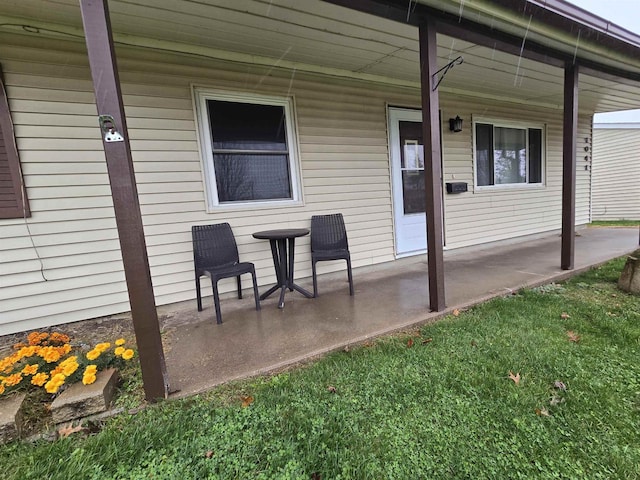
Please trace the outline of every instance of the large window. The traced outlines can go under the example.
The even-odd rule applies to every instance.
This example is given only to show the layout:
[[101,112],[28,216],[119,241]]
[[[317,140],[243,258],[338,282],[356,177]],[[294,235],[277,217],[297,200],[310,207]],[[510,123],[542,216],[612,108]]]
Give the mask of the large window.
[[475,151],[476,183],[477,187],[500,186],[514,186],[528,184],[542,184],[543,180],[544,145],[544,133],[542,127],[526,127],[484,122],[475,122]]
[[299,185],[294,132],[290,100],[268,97],[223,95],[197,90],[199,117],[209,202],[212,206],[240,206],[244,204],[294,202],[299,200]]

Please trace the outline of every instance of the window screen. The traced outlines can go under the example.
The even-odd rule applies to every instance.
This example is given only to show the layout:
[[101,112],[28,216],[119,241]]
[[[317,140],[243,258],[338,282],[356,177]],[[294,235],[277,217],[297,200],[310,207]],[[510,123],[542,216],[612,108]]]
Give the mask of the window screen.
[[291,176],[288,145],[286,135],[286,118],[284,106],[213,100],[207,100],[208,112],[212,139],[213,159],[219,203],[267,200],[292,199]]

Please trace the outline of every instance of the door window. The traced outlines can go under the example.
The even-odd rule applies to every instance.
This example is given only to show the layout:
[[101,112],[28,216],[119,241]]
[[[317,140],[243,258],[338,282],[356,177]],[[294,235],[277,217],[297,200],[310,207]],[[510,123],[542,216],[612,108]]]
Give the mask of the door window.
[[401,168],[403,195],[403,207],[405,215],[425,212],[424,150],[422,139],[421,123],[401,121],[399,126],[401,147]]

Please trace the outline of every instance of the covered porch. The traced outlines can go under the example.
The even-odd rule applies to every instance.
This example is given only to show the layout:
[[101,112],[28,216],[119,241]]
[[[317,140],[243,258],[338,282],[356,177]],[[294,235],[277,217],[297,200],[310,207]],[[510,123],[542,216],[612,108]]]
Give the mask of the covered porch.
[[[462,21],[462,9],[458,15],[424,6],[410,8],[406,15],[404,6],[386,2],[365,4],[335,1],[339,5],[368,16],[365,24],[372,20],[371,14],[384,18],[384,22],[403,22],[417,29],[418,64],[413,63],[411,78],[420,88],[422,126],[420,143],[424,148],[424,174],[427,262],[414,271],[409,282],[388,271],[367,289],[372,297],[360,304],[332,302],[310,315],[297,315],[305,320],[292,332],[292,324],[283,329],[267,323],[279,321],[279,317],[264,315],[257,331],[235,332],[216,346],[208,342],[201,346],[196,365],[190,364],[188,356],[179,355],[174,379],[170,381],[171,350],[166,364],[156,324],[153,294],[141,219],[121,214],[137,203],[131,148],[127,142],[110,147],[105,137],[104,147],[112,185],[116,177],[129,186],[121,197],[113,196],[125,272],[147,396],[151,398],[177,390],[195,391],[211,383],[211,372],[225,364],[231,367],[223,381],[278,367],[371,336],[403,328],[446,312],[454,304],[465,305],[519,286],[545,281],[561,275],[555,266],[541,273],[529,267],[547,265],[550,245],[542,246],[539,259],[530,264],[517,265],[523,251],[514,251],[513,260],[501,274],[488,265],[481,266],[471,284],[483,286],[478,290],[465,284],[473,276],[463,273],[457,278],[445,274],[443,249],[445,241],[442,138],[439,85],[451,67],[464,62],[461,55],[450,61],[454,48],[452,42],[445,66],[440,68],[438,33],[469,44],[464,53],[478,46],[485,56],[475,51],[470,56],[482,59],[480,70],[496,61],[496,50],[506,55],[511,65],[516,64],[514,85],[503,90],[511,99],[529,105],[541,101],[546,107],[562,111],[561,176],[561,213],[560,270],[573,270],[576,265],[575,225],[583,223],[576,218],[577,159],[579,127],[578,86],[581,73],[597,78],[604,77],[605,85],[597,85],[598,95],[580,97],[584,114],[606,108],[610,93],[624,84],[636,88],[637,71],[628,71],[625,66],[599,63],[594,51],[578,52],[581,28],[574,48],[572,39],[549,45],[544,39],[540,44],[536,26],[530,31],[535,10],[530,14],[527,26],[519,25],[515,36],[509,21],[496,23],[503,33],[495,35],[496,18],[487,21]],[[82,15],[98,110],[102,118],[116,118],[108,130],[115,133],[117,124],[122,124],[125,139],[127,134],[123,100],[115,60],[115,49],[106,2],[102,6],[83,0]],[[521,68],[537,71],[542,66],[545,78],[536,78],[533,96],[517,82]],[[194,329],[177,351],[189,351],[209,336]],[[545,20],[555,28],[566,29],[565,18],[562,14]],[[501,88],[510,83],[511,71],[506,75],[498,68]],[[234,339],[254,338],[254,344],[236,345]],[[446,288],[457,288],[465,297],[457,299]],[[324,335],[318,335],[315,326],[325,319]],[[480,182],[475,171],[474,185],[495,185],[494,181]],[[376,60],[373,65],[382,64],[397,51]],[[493,95],[476,87],[476,93],[488,99]],[[220,356],[204,354],[205,347],[214,352],[228,352]],[[590,151],[590,136],[585,141],[584,152]],[[486,276],[494,280],[510,279],[507,283],[487,281]],[[407,287],[383,288],[396,282]],[[215,196],[209,193],[209,204],[216,204]],[[624,43],[616,40],[611,47],[617,49]],[[365,321],[371,317],[381,319],[381,323]],[[266,331],[281,332],[273,339]],[[539,179],[532,181],[542,183],[542,160]],[[589,155],[584,170],[590,172]],[[532,150],[543,150],[543,141]],[[505,255],[500,254],[498,264],[503,264]],[[340,51],[349,50],[350,46],[340,45]],[[394,294],[392,298],[384,299],[387,291]],[[188,365],[179,367],[186,357]],[[291,200],[301,199],[292,193]],[[597,262],[592,259],[584,267]],[[264,344],[275,348],[266,350]]]
[[[110,243],[94,253],[98,260],[116,257],[104,270],[124,272],[129,300],[99,283],[85,304],[107,304],[100,315],[131,309],[149,399],[165,396],[168,390],[196,391],[211,384],[254,373],[408,325],[535,280],[542,281],[573,267],[585,266],[630,251],[637,242],[637,231],[631,244],[596,261],[582,259],[574,247],[573,226],[589,223],[590,116],[593,112],[629,108],[638,104],[640,71],[635,56],[638,39],[620,31],[615,37],[592,16],[572,20],[556,5],[553,13],[533,2],[461,2],[374,0],[309,0],[301,7],[294,2],[250,0],[232,6],[220,1],[108,1],[61,0],[55,9],[43,8],[43,0],[30,0],[0,8],[18,48],[7,53],[11,87],[26,114],[56,111],[55,119],[81,128],[46,130],[46,135],[68,135],[58,143],[68,174],[56,176],[41,162],[40,150],[52,150],[52,142],[31,141],[31,124],[23,130],[25,150],[34,149],[26,186],[34,186],[32,223],[49,221],[40,212],[58,209],[61,219],[88,217],[89,223],[67,228],[104,230],[91,237]],[[319,300],[290,299],[284,312],[272,309],[268,299],[261,314],[225,301],[225,324],[213,332],[210,308],[185,330],[177,327],[164,340],[159,336],[155,305],[168,315],[182,304],[195,313],[194,302],[171,304],[193,298],[190,229],[194,224],[230,221],[238,238],[242,258],[255,261],[265,285],[273,271],[266,247],[255,244],[250,234],[265,227],[305,227],[311,214],[345,210],[358,268],[356,299],[336,297],[322,284]],[[198,84],[243,95],[277,95],[294,105],[300,140],[291,144],[301,160],[291,162],[290,173],[297,181],[281,206],[218,205],[216,177],[206,171],[211,160],[197,140],[208,120],[194,114],[194,100]],[[424,151],[425,229],[429,256],[428,271],[425,256],[390,262],[406,253],[398,251],[398,223],[394,219],[396,189],[390,176],[389,107],[420,110]],[[474,122],[517,121],[526,113],[545,135],[544,177],[517,188],[482,189],[474,168]],[[509,246],[492,261],[479,262],[477,251],[457,268],[455,248],[549,231],[562,227],[562,249],[552,243],[541,246],[539,259]],[[55,54],[56,77],[49,79],[35,53],[33,64],[22,65],[22,57],[45,40]],[[56,190],[57,183],[79,188],[90,201],[68,202],[69,192]],[[469,184],[469,193],[447,196],[442,192],[445,181]],[[56,92],[56,105],[22,105],[22,97],[48,98]],[[185,351],[201,350],[197,365],[179,365]],[[462,133],[441,126],[461,114],[466,125]],[[33,282],[47,294],[56,293],[57,284],[38,278]],[[306,259],[298,255],[299,277],[309,276]],[[63,243],[65,256],[77,251],[56,237],[49,242]],[[46,268],[33,259],[32,278]],[[24,92],[25,77],[41,90]],[[111,195],[95,191],[94,184],[111,187]],[[35,122],[39,136],[46,117],[38,116]],[[95,166],[86,160],[85,148],[95,154]],[[57,226],[45,226],[42,235],[58,232]],[[94,220],[96,204],[106,211]],[[241,368],[222,375],[224,366]],[[167,377],[162,342],[167,351]],[[96,110],[103,132],[97,130]],[[75,109],[80,97],[86,104]],[[474,275],[464,269],[474,265]]]
[[[211,296],[205,299],[203,312],[197,313],[195,300],[159,307],[158,315],[161,320],[169,381],[174,396],[189,395],[231,380],[280,370],[326,353],[388,333],[410,329],[493,297],[505,295],[526,286],[533,286],[563,279],[608,260],[628,253],[638,248],[638,228],[603,228],[589,227],[578,231],[576,239],[576,259],[575,270],[568,272],[561,269],[557,261],[562,242],[559,233],[485,245],[445,252],[446,287],[448,308],[443,312],[429,312],[428,279],[425,256],[412,257],[377,266],[360,268],[354,272],[355,296],[350,298],[344,270],[319,278],[319,298],[308,299],[294,292],[288,295],[285,309],[278,309],[276,296],[263,301],[261,312],[254,311],[252,295],[247,294],[242,301],[229,296],[222,300],[224,323],[216,326]],[[311,280],[300,279],[301,285],[309,287]]]

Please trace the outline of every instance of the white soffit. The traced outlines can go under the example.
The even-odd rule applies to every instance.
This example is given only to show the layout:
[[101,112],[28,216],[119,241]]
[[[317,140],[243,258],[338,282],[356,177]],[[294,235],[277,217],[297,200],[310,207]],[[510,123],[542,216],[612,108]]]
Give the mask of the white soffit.
[[[109,6],[115,41],[119,44],[205,56],[242,61],[319,73],[372,80],[420,88],[418,28],[330,4],[319,0],[183,0],[109,0]],[[440,87],[442,92],[464,92],[499,99],[512,99],[521,103],[562,108],[563,73],[561,69],[438,34],[438,53],[440,66],[462,54],[464,63],[450,70]],[[20,25],[49,25],[49,30],[55,31],[57,25],[66,26],[76,33],[75,40],[83,34],[78,0],[21,0],[0,2],[0,16],[6,16],[0,30],[27,34]],[[640,85],[628,86],[580,75],[580,109],[606,111],[637,107],[640,103]],[[495,19],[502,27],[521,32],[522,26],[508,24],[506,20]],[[472,7],[488,2],[466,0],[464,12],[473,13]],[[457,2],[423,0],[422,3],[455,6]],[[56,35],[43,28],[38,35]],[[487,15],[479,10],[477,16]]]

